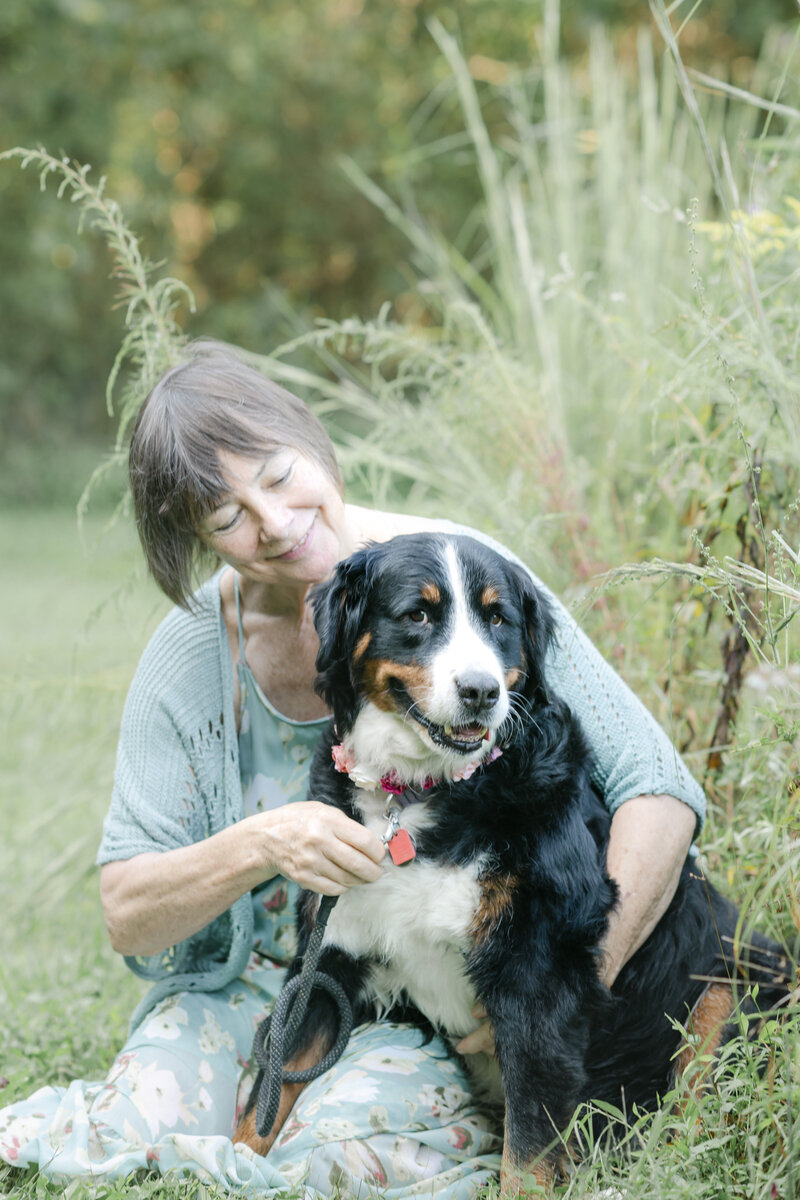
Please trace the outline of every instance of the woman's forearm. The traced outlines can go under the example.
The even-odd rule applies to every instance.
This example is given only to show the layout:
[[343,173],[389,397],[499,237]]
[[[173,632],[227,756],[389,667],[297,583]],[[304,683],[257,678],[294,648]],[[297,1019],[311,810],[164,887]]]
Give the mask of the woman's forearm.
[[694,812],[681,801],[671,796],[639,796],[621,805],[613,815],[607,854],[607,870],[619,887],[619,903],[612,915],[603,945],[602,979],[608,986],[612,985],[622,967],[648,937],[671,902],[678,884],[680,873],[695,832],[696,818]]
[[127,955],[156,954],[198,932],[226,910],[245,893],[279,873],[321,894],[338,895],[351,887],[378,879],[386,849],[378,837],[335,807],[308,800],[253,815],[197,844],[168,851],[142,854],[128,860],[104,864],[101,873],[101,897],[109,936],[116,951]]
[[128,860],[107,863],[101,869],[101,898],[108,932],[114,949],[125,955],[154,954],[174,945],[202,929],[229,908],[238,898],[271,876],[248,850],[244,822],[193,845],[163,852],[145,853]]

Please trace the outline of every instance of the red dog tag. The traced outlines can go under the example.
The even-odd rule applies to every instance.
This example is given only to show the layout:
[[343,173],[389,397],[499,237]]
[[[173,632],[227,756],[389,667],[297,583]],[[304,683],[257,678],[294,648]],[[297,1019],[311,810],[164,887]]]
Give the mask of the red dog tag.
[[398,866],[404,865],[416,858],[416,850],[412,837],[406,829],[400,827],[387,844],[388,849],[393,863]]

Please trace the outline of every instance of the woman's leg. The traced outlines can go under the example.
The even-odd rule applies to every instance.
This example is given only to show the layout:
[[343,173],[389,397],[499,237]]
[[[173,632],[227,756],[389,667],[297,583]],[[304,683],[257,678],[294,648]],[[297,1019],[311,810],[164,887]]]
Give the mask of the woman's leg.
[[282,983],[283,971],[252,964],[245,978],[213,993],[181,993],[158,1004],[131,1035],[102,1082],[75,1081],[67,1088],[42,1088],[35,1095],[0,1111],[0,1160],[19,1166],[38,1165],[48,1174],[68,1177],[87,1174],[120,1176],[138,1168],[160,1167],[162,1147],[180,1137],[231,1137],[235,1119],[235,1097],[242,1065],[251,1050],[253,1026]]
[[244,978],[215,993],[183,993],[162,1003],[140,1024],[101,1083],[74,1082],[68,1089],[43,1088],[31,1098],[0,1111],[0,1160],[21,1166],[35,1164],[52,1177],[123,1177],[140,1168],[182,1172],[263,1198],[301,1184],[305,1200],[338,1194],[365,1198],[378,1188],[394,1200],[435,1192],[438,1200],[466,1200],[499,1171],[500,1138],[475,1105],[463,1070],[436,1038],[426,1045],[418,1029],[402,1025],[367,1025],[356,1029],[340,1062],[304,1090],[268,1158],[260,1158],[246,1147],[232,1145],[231,1136],[253,1077],[248,1065],[255,1028],[280,987],[284,972],[254,961]]
[[[437,1197],[468,1198],[498,1174],[502,1141],[497,1127],[478,1109],[461,1063],[449,1055],[438,1037],[426,1044],[420,1031],[412,1026],[385,1023],[363,1025],[355,1030],[341,1059],[332,1069],[305,1087],[266,1160],[293,1185],[305,1184],[311,1195],[370,1196],[377,1188],[391,1197],[430,1194],[433,1187]],[[249,1071],[240,1098],[240,1108],[252,1079]]]

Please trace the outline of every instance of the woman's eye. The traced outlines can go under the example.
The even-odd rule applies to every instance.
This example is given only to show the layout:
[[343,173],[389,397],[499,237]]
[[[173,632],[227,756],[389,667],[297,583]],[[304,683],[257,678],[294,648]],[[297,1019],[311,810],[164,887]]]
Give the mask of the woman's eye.
[[212,536],[215,535],[223,534],[233,529],[237,523],[241,512],[237,512],[229,521],[222,525],[215,527],[211,532]]
[[429,615],[423,610],[419,609],[413,611],[408,615],[413,623],[421,625],[425,625],[429,623]]
[[[267,465],[263,479],[263,484],[267,489],[284,486],[291,480],[297,461],[296,457],[288,456],[282,456],[272,463],[272,472]],[[278,472],[273,475],[273,471]]]
[[493,627],[497,627],[501,626],[504,622],[504,618],[498,611],[492,614],[490,619],[490,623]]

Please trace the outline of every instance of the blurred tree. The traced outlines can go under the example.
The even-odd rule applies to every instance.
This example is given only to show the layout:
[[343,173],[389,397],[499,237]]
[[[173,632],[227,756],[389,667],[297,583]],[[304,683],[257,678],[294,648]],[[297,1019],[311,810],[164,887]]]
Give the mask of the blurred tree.
[[[425,25],[433,14],[461,36],[474,78],[496,83],[534,58],[541,0],[461,0],[450,4],[427,0],[226,0],[4,0],[0,8],[0,110],[4,116],[1,147],[38,144],[95,166],[137,230],[150,258],[168,260],[168,270],[191,285],[200,306],[191,328],[265,350],[281,333],[282,311],[275,291],[305,315],[371,313],[387,298],[403,301],[403,262],[408,248],[337,168],[343,153],[396,192],[406,177],[425,190],[428,219],[439,213],[452,238],[466,219],[479,194],[469,158],[448,153],[446,169],[438,152],[457,138],[460,125],[448,72]],[[66,434],[106,435],[102,386],[118,343],[120,323],[111,310],[114,288],[104,247],[77,236],[74,212],[50,195],[38,196],[33,180],[6,164],[0,171],[0,433],[4,440]],[[756,6],[721,0],[694,21],[692,48],[704,65],[752,55],[767,21],[792,15],[793,0],[763,0]],[[627,0],[564,0],[562,43],[576,58],[582,54],[592,21],[617,22],[622,38],[646,17],[643,5]]]

